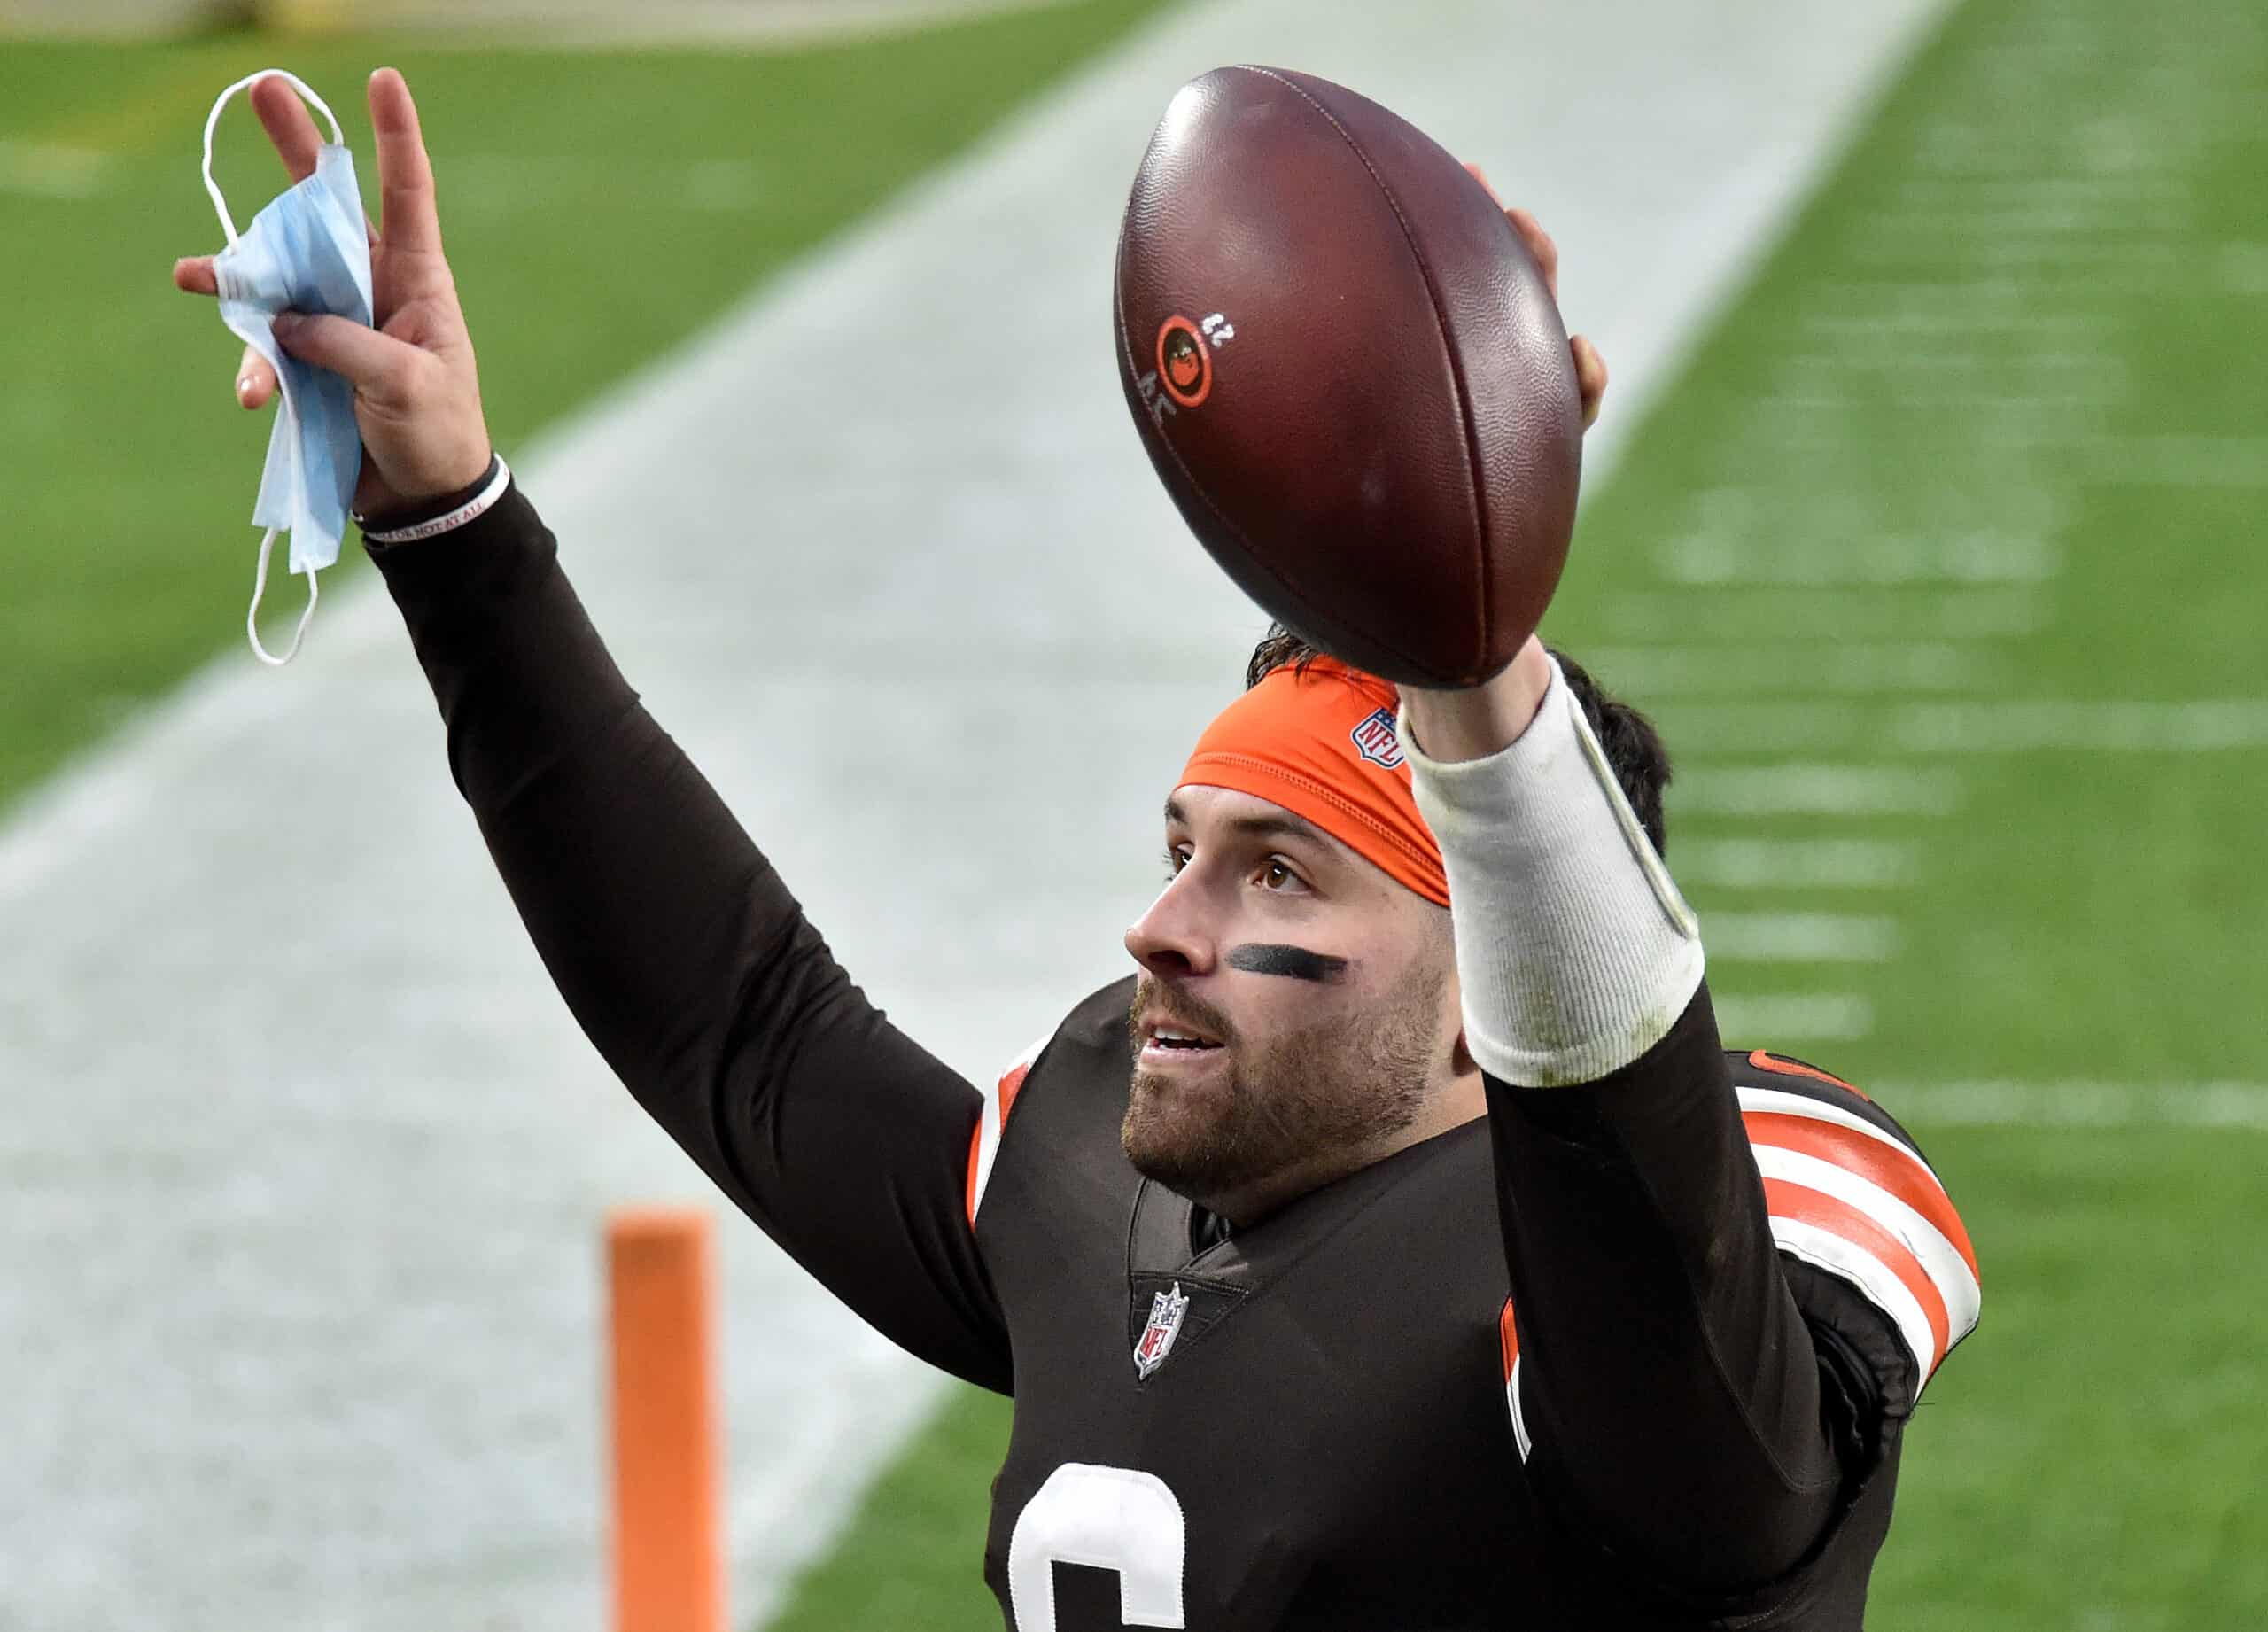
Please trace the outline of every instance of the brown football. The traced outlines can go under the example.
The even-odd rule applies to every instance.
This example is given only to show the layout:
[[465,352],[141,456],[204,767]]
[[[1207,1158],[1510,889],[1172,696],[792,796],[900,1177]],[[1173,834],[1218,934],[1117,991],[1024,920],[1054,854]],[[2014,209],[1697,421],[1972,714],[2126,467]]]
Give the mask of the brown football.
[[1581,406],[1566,334],[1540,270],[1488,192],[1443,149],[1391,111],[1336,84],[1288,70],[1231,66],[1192,81],[1173,98],[1137,174],[1123,220],[1115,282],[1121,382],[1153,462],[1184,517],[1216,563],[1267,612],[1345,661],[1395,681],[1446,688],[1476,685],[1505,666],[1538,624],[1560,575],[1572,531],[1580,475]]

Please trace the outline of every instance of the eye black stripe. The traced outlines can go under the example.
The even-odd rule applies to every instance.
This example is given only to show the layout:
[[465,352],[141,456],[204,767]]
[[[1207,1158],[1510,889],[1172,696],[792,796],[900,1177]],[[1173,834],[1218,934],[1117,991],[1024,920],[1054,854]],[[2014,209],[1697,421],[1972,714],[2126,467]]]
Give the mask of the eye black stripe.
[[1247,944],[1232,948],[1223,958],[1229,967],[1246,972],[1276,975],[1317,983],[1332,983],[1342,978],[1348,967],[1348,960],[1285,944]]

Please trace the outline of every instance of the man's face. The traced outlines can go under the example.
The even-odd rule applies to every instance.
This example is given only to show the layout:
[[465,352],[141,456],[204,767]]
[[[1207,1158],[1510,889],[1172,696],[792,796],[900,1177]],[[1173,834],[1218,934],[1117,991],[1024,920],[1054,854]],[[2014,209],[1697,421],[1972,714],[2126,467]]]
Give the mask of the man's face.
[[1125,938],[1142,971],[1129,1020],[1135,1071],[1122,1142],[1138,1171],[1242,1223],[1396,1148],[1433,1092],[1453,1080],[1459,1019],[1447,912],[1409,891],[1348,848],[1279,806],[1239,791],[1194,784],[1178,788],[1166,808],[1168,886]]

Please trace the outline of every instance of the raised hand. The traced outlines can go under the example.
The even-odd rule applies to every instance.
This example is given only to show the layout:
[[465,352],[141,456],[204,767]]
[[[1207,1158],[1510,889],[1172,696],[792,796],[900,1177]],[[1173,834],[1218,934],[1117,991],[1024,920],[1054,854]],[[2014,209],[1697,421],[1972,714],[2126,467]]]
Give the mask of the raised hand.
[[[1607,368],[1600,353],[1586,337],[1571,336],[1570,347],[1578,382],[1582,424],[1586,431],[1596,423],[1608,381]],[[1558,253],[1555,243],[1528,211],[1507,207],[1506,216],[1541,268],[1553,299],[1557,300]],[[1503,201],[1479,165],[1467,164],[1465,167],[1501,206]]]
[[[273,325],[277,342],[292,355],[341,374],[352,383],[365,455],[353,505],[359,514],[376,517],[470,486],[489,468],[492,450],[481,408],[475,355],[440,241],[432,175],[412,98],[399,72],[382,67],[369,81],[369,103],[377,145],[382,224],[371,233],[375,329],[330,315],[283,315]],[[314,173],[322,139],[306,106],[284,80],[269,76],[248,93],[262,124],[294,183]],[[248,347],[236,377],[236,398],[246,409],[265,407],[277,390],[274,369]],[[216,294],[212,256],[179,259],[172,268],[175,284],[187,293]]]

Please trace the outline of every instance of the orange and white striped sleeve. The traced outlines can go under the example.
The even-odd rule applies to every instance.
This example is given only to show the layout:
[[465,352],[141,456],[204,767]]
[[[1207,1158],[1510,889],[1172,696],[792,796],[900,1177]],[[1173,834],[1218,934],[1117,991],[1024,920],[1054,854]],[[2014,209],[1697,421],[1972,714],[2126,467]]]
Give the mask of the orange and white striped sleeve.
[[1762,1180],[1772,1235],[1780,1252],[1851,1284],[1889,1320],[1914,1360],[1915,1397],[1950,1351],[1977,1325],[1982,1287],[1973,1244],[1943,1184],[1904,1128],[1856,1088],[1814,1067],[1759,1050],[1736,1066],[1734,1077],[1744,1128]]
[[1014,1104],[1035,1061],[1052,1037],[1052,1033],[1035,1041],[998,1077],[985,1092],[976,1126],[972,1130],[967,1162],[966,1209],[970,1227],[975,1227],[985,1188],[989,1183]]

